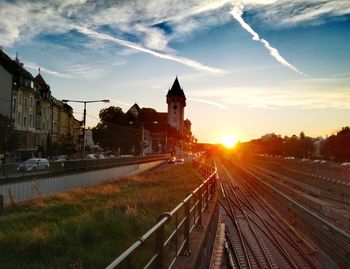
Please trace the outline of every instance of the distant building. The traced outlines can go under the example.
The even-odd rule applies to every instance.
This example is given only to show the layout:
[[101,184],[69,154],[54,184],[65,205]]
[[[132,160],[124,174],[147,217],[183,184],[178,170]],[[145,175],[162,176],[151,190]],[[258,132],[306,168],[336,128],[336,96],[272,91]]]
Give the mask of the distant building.
[[166,96],[166,100],[168,105],[168,124],[173,127],[181,134],[183,134],[184,118],[184,109],[186,105],[186,98],[183,90],[180,85],[177,76],[171,88],[168,92]]
[[152,108],[142,108],[136,103],[127,111],[126,115],[129,122],[138,122],[142,123],[145,148],[143,153],[149,153],[171,152],[178,155],[183,154],[184,144],[187,140],[191,140],[192,136],[191,127],[191,123],[189,119],[184,120],[186,102],[186,98],[183,90],[180,85],[178,78],[176,77],[172,86],[168,91],[166,96],[167,108],[167,112],[158,112]]
[[93,134],[91,128],[90,130],[90,126],[87,130],[86,128],[86,146],[90,147],[91,148],[95,146],[93,139]]

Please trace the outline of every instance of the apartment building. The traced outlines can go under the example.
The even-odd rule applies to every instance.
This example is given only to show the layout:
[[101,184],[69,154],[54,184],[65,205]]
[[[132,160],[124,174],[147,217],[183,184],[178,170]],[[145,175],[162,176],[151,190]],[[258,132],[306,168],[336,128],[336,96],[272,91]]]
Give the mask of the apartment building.
[[48,143],[58,142],[61,137],[70,135],[74,140],[77,144],[80,131],[80,122],[73,117],[73,110],[69,105],[65,104],[51,95],[51,89],[40,73],[34,78],[24,67],[17,56],[14,61],[4,52],[0,49],[0,114],[4,115],[13,119],[15,128],[18,132],[20,141],[20,148],[16,151],[17,159],[23,159],[46,150]]

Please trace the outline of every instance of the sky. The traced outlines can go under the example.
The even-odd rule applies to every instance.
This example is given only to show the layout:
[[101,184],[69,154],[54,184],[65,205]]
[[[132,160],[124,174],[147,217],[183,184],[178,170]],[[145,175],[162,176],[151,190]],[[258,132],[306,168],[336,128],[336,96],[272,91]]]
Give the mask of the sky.
[[[51,88],[53,96],[59,99],[88,100],[111,99],[110,104],[96,103],[87,105],[87,125],[92,127],[97,124],[99,111],[108,105],[119,106],[126,112],[135,101],[142,107],[152,107],[161,112],[167,111],[166,94],[177,75],[187,98],[185,117],[191,120],[193,134],[202,142],[219,143],[223,134],[232,134],[242,141],[247,141],[272,132],[283,135],[298,134],[302,131],[313,137],[330,135],[342,127],[350,125],[350,0],[248,0],[244,1],[220,0],[138,0],[95,1],[89,0],[45,0],[41,1],[11,0],[0,0],[0,44],[8,55],[14,59],[17,51],[20,59],[35,77],[40,66],[42,75]],[[80,120],[83,112],[82,104],[69,103],[74,109],[75,117]]]

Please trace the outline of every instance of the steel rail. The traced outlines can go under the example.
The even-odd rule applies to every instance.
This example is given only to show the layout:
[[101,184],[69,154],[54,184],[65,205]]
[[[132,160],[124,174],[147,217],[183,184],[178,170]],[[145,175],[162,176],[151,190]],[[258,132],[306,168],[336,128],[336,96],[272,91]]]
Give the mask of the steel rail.
[[[219,201],[220,204],[231,220],[236,228],[239,235],[239,239],[241,243],[242,248],[244,252],[245,258],[246,263],[247,261],[248,267],[249,268],[253,268],[253,267],[249,258],[249,255],[244,242],[246,240],[243,236],[238,225],[238,224],[235,219],[234,215],[232,215],[222,201]],[[242,263],[241,259],[237,258],[239,265],[240,268],[246,268]],[[237,251],[237,248],[234,248],[235,253],[239,258],[239,255]],[[257,260],[257,257],[254,258]],[[254,253],[253,251],[253,255],[255,255]]]
[[[332,242],[338,243],[337,240],[344,241],[348,246],[343,246],[347,252],[349,257],[350,250],[349,246],[350,242],[350,235],[346,232],[340,229],[325,219],[321,217],[290,197],[275,188],[269,183],[266,182],[259,177],[254,174],[248,169],[238,165],[236,165],[242,168],[245,172],[249,174],[255,178],[265,186],[275,192],[283,198],[288,202],[293,205],[298,209],[307,214],[302,214],[302,218],[306,218],[309,219],[308,222],[311,226],[315,227],[314,222],[315,224],[315,220],[321,224],[316,227],[317,228],[309,231],[319,240],[324,242],[324,238],[320,238],[320,236],[315,234],[316,230],[319,230],[319,227],[326,227],[327,229],[332,231],[333,235],[330,235],[323,230],[320,232],[324,236],[328,237]],[[323,244],[328,247],[328,250],[334,253],[335,257],[336,256],[346,264],[349,265],[349,258],[339,254],[339,250],[335,250],[327,246],[327,241]],[[338,238],[335,240],[334,235]],[[343,245],[338,245],[341,247]]]
[[[225,173],[230,180],[229,184],[231,188],[232,195],[236,198],[237,202],[236,204],[229,195],[228,199],[229,199],[238,206],[237,203],[244,204],[246,208],[256,215],[254,217],[247,214],[248,217],[267,238],[276,246],[280,253],[281,257],[284,257],[285,262],[288,262],[293,268],[298,268],[298,266],[289,254],[287,250],[281,242],[277,238],[273,230],[277,231],[280,237],[282,237],[286,244],[288,244],[299,256],[299,262],[305,263],[313,268],[317,268],[317,267],[298,245],[294,241],[287,237],[283,234],[273,225],[269,222],[266,221],[256,209],[255,207],[248,198],[246,203],[237,193],[237,196],[233,190],[239,188],[241,193],[245,196],[242,191],[240,187],[232,183],[233,178],[231,174],[223,164],[222,167]],[[252,191],[251,188],[246,188],[247,192],[251,194],[251,196],[261,208],[263,208],[273,222],[278,224],[277,227],[283,230],[274,217],[268,212],[257,198],[256,196],[256,192]],[[255,218],[257,218],[263,225],[269,233],[266,232],[260,225]],[[239,183],[247,187],[247,181],[242,182],[240,179]]]
[[[271,260],[270,259],[264,246],[263,245],[263,244],[260,237],[258,236],[257,232],[253,226],[246,212],[240,202],[237,198],[236,194],[231,190],[237,202],[236,207],[237,208],[242,212],[245,217],[252,232],[252,234],[257,242],[258,242],[258,245],[262,252],[266,261],[270,268],[274,268],[274,267]],[[231,180],[229,174],[228,175],[227,179],[230,180]],[[259,264],[264,268],[264,265],[263,267],[261,263],[259,260]]]
[[[283,238],[291,245],[298,250],[300,255],[314,268],[319,268],[304,251],[295,241],[288,237],[287,237],[285,233],[281,233],[280,230],[275,227],[267,220],[266,221],[262,218],[260,213],[257,210],[256,213],[261,218],[265,225],[267,229],[270,229],[270,227]],[[261,205],[261,207],[274,223],[277,226],[282,230],[283,230],[283,228],[281,224],[272,215],[266,208],[267,207],[275,213],[275,210],[262,199],[259,200],[255,197],[259,196],[256,191],[254,191],[252,187],[247,190],[251,193],[253,193],[256,195],[252,195],[253,199],[259,204]],[[239,172],[241,171],[237,171],[241,176],[244,180],[243,185],[244,183],[247,187],[247,181],[246,176]],[[251,204],[250,200],[248,200],[248,203]],[[274,232],[273,234],[271,230],[272,235],[274,236]],[[282,244],[280,245],[285,249]],[[309,244],[307,244],[307,247],[309,247]],[[269,225],[266,224],[268,223]]]
[[[249,267],[249,268],[253,268],[249,258],[249,256],[246,243],[248,244],[245,239],[239,226],[237,220],[233,211],[232,206],[230,203],[227,203],[229,207],[230,211],[230,213],[224,205],[222,201],[221,200],[219,201],[223,208],[227,213],[229,217],[233,223],[237,231],[239,238],[245,257],[245,259]],[[224,185],[222,185],[222,190],[225,196],[228,197],[225,193],[226,191]],[[241,268],[245,268],[244,267],[241,263],[241,261],[242,260],[238,259]],[[257,259],[259,258],[255,257],[256,260],[259,260]],[[253,251],[252,253],[254,255],[255,255]]]
[[[234,225],[237,230],[237,232],[239,236],[239,240],[241,243],[242,247],[247,263],[249,266],[249,268],[253,268],[253,267],[249,258],[247,247],[250,247],[248,243],[241,230],[232,208],[232,204],[228,202],[227,204],[228,204],[230,211],[231,212],[228,211],[226,207],[220,199],[220,204],[221,204],[223,208],[227,213]],[[257,262],[259,263],[259,260],[257,256],[256,258],[254,251],[251,250],[252,254]],[[223,184],[223,189],[224,193],[226,192],[225,187]],[[245,267],[241,265],[241,262],[239,258],[241,268],[243,268]],[[227,193],[225,196],[228,197]]]
[[[298,268],[298,265],[294,261],[285,247],[277,238],[275,234],[272,229],[282,237],[285,241],[288,244],[302,257],[307,264],[313,268],[319,268],[310,258],[292,239],[288,237],[273,225],[267,220],[265,220],[252,204],[250,200],[247,200],[247,202],[250,206],[246,205],[253,213],[257,215],[260,220],[271,235],[276,245],[284,255],[288,261],[293,267]],[[284,229],[279,223],[263,205],[262,206],[263,201],[258,200],[256,196],[260,196],[251,188],[248,188],[247,181],[241,174],[240,176],[244,179],[244,182],[240,181],[240,183],[246,186],[247,192],[251,193],[253,198],[257,203],[261,207],[274,223],[276,225],[282,230]],[[268,235],[267,234],[253,218],[252,219],[259,229],[260,228],[264,234]],[[238,197],[243,203],[247,203],[244,201]],[[236,173],[240,174],[239,171]]]

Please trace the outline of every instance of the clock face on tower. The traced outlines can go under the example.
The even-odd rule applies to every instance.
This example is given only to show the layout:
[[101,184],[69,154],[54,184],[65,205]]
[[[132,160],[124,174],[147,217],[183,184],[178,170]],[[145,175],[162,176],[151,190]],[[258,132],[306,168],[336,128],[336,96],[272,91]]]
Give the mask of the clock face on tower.
[[177,105],[174,105],[173,108],[175,111],[177,109]]

